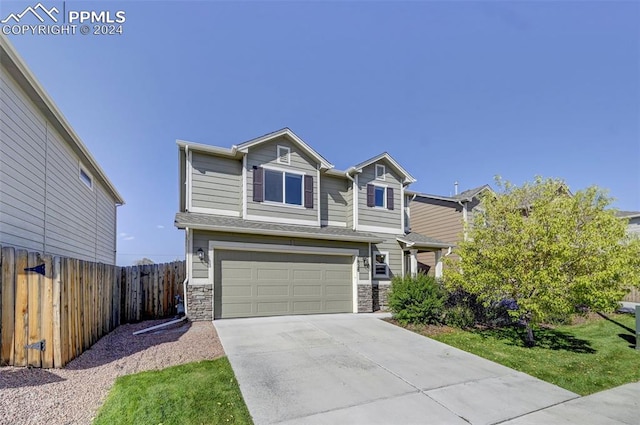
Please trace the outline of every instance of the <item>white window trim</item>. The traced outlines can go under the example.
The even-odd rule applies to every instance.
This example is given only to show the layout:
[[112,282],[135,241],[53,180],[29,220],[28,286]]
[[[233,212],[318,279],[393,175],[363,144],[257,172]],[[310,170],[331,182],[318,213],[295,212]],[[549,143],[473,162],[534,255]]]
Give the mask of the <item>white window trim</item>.
[[[389,278],[389,253],[385,251],[373,251],[372,256],[372,275],[374,279],[379,278]],[[376,273],[376,266],[375,257],[377,254],[384,255],[386,260],[386,271],[384,274],[380,274]]]
[[[385,181],[386,179],[386,166],[382,164],[376,164],[375,167],[375,179],[378,180]],[[379,168],[379,166],[382,171],[382,173],[380,173],[378,172]]]
[[[78,177],[84,186],[93,191],[94,185],[94,178],[92,174],[79,162],[78,165]],[[90,184],[86,184],[88,183],[82,178],[82,173],[86,174],[90,181]]]
[[374,191],[374,206],[371,208],[383,209],[387,209],[387,190],[388,186],[383,184],[379,184],[372,182],[373,183],[369,183],[375,187],[380,187],[384,189],[383,202],[383,206],[379,206],[375,205],[375,188]]
[[[263,203],[267,204],[290,207],[302,209],[305,209],[304,204],[304,181],[306,173],[302,172],[283,169],[276,167],[267,166],[263,166],[263,169],[268,171],[281,172],[282,174],[282,180],[283,198],[282,202],[266,200],[266,175],[264,176],[263,181]],[[287,173],[301,176],[301,204],[290,204],[285,202],[286,198],[286,175]]]
[[[277,145],[277,163],[281,164],[290,165],[291,161],[291,148],[286,146]],[[280,153],[281,149],[287,151],[287,156],[286,154],[287,162],[280,161],[282,156]]]
[[247,198],[248,194],[247,193],[247,155],[244,155],[242,159],[242,180],[243,178],[242,185],[242,217],[246,219],[247,213]]

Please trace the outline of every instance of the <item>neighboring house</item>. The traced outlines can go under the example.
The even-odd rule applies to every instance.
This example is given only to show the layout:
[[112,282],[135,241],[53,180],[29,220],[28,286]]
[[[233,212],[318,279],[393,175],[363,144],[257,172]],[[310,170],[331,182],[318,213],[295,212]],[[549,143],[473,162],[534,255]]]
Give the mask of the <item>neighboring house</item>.
[[[427,234],[452,246],[457,245],[465,236],[465,225],[473,223],[473,214],[479,207],[479,196],[483,191],[492,191],[488,184],[450,196],[433,195],[407,191],[412,198],[411,207],[411,230],[423,234]],[[425,252],[418,255],[419,269],[433,275],[440,275],[442,271],[442,264],[440,252]]]
[[627,233],[636,235],[640,238],[640,212],[636,211],[618,211],[617,216],[628,220]]
[[187,313],[192,320],[218,318],[340,312],[368,312],[385,307],[387,290],[393,277],[417,272],[417,256],[419,252],[447,249],[448,244],[409,230],[409,211],[407,187],[416,180],[388,154],[384,153],[343,171],[335,170],[331,163],[291,131],[286,128],[229,148],[223,148],[178,140],[180,187],[180,209],[175,218],[176,227],[185,229],[188,282],[186,289]]
[[22,59],[4,36],[0,37],[0,244],[45,253],[110,264],[116,264],[116,207],[123,204],[123,200],[100,167]]

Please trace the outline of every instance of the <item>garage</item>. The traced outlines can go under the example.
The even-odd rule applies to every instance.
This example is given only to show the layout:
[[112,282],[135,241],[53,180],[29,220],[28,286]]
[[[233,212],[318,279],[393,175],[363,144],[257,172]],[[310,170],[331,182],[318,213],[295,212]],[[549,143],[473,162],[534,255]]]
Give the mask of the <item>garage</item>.
[[214,256],[214,318],[229,318],[286,315],[353,312],[353,255],[310,254],[229,250],[216,250]]

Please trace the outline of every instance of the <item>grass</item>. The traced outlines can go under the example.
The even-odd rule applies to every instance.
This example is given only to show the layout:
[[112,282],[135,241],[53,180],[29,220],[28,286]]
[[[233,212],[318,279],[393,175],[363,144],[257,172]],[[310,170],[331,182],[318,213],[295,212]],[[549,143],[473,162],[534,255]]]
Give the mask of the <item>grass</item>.
[[155,371],[144,372],[118,378],[93,423],[97,425],[108,424],[148,424],[152,425],[169,424],[199,425],[206,424],[253,424],[242,396],[236,379],[226,356],[215,360],[196,362]]
[[536,347],[526,348],[523,342],[522,330],[514,328],[461,330],[448,328],[443,328],[438,332],[434,328],[408,327],[409,329],[450,345],[536,377],[581,395],[585,395],[640,380],[640,351],[635,350],[635,318],[631,315],[612,315],[600,317],[593,317],[578,325],[569,325],[538,329],[535,333]]

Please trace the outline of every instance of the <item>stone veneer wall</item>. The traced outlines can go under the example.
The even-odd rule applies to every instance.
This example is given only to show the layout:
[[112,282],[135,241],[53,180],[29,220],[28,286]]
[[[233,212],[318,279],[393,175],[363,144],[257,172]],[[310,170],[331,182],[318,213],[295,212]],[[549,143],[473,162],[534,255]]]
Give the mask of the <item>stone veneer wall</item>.
[[390,283],[374,282],[372,290],[372,303],[373,311],[388,311],[388,294],[390,287]]
[[373,311],[373,289],[371,284],[358,284],[358,313],[369,313]]
[[187,303],[187,315],[190,321],[209,321],[213,320],[213,308],[212,299],[213,289],[212,285],[195,285],[187,284],[187,295],[186,299]]

